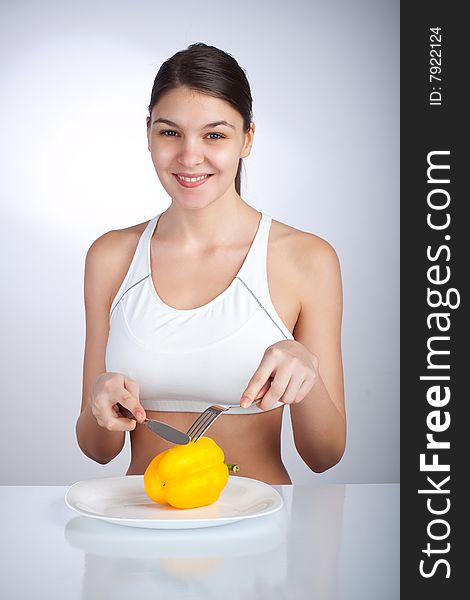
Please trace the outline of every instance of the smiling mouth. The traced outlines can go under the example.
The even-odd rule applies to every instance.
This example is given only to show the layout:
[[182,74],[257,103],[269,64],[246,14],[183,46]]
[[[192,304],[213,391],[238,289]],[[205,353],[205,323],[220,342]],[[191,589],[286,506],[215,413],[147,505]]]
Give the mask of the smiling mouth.
[[175,173],[174,175],[180,180],[189,183],[193,183],[201,181],[209,178],[213,174],[206,174],[198,176],[190,177],[185,176],[181,175]]
[[181,188],[188,189],[193,189],[198,188],[204,185],[209,179],[214,174],[205,173],[207,174],[202,173],[196,175],[190,176],[186,174],[182,174],[172,173]]

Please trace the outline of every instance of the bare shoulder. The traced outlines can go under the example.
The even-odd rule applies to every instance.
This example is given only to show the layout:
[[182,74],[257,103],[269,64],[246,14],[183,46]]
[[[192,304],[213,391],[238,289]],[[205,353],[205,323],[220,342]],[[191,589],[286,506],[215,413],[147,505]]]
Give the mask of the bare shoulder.
[[133,247],[135,248],[140,237],[149,221],[121,229],[111,230],[103,234],[92,243],[87,253],[87,257],[90,256],[95,260],[114,259],[119,259],[119,255],[121,255]]
[[306,276],[319,275],[326,272],[339,270],[339,258],[333,246],[326,240],[312,233],[303,231],[273,219],[271,239],[273,254],[278,258],[278,262],[282,264],[298,277],[302,279]]
[[105,300],[109,305],[117,292],[128,270],[136,249],[139,240],[149,221],[138,224],[121,229],[111,230],[103,234],[92,243],[87,252],[85,262],[85,297],[97,294]]
[[[272,225],[272,247],[270,242],[270,250],[273,249],[271,267],[278,289],[284,290],[285,297],[295,298],[297,316],[293,331],[296,339],[308,341],[315,349],[318,343],[324,346],[324,341],[318,342],[321,332],[329,331],[327,338],[331,335],[338,337],[342,312],[342,280],[339,260],[336,251],[329,242],[315,234],[303,231],[273,220]],[[282,300],[282,296],[276,296]]]

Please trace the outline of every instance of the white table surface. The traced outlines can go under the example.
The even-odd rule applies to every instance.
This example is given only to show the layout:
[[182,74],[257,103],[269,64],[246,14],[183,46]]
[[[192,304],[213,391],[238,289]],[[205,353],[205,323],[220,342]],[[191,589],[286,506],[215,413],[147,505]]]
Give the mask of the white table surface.
[[399,600],[399,484],[317,484],[313,485],[274,486],[284,497],[285,507],[276,514],[211,528],[172,531],[141,529],[125,527],[78,515],[64,504],[66,486],[0,486],[0,520],[1,541],[0,570],[0,597],[4,600],[122,600],[233,600]]

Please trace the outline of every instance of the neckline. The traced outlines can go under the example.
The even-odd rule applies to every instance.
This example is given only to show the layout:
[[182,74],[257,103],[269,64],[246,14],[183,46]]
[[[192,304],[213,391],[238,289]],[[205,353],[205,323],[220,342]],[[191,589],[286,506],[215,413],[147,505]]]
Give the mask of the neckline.
[[232,289],[236,284],[240,276],[248,263],[250,258],[254,251],[254,249],[257,245],[263,229],[263,225],[268,221],[267,216],[261,211],[257,230],[246,255],[240,268],[231,282],[226,289],[208,302],[200,306],[187,309],[181,309],[171,306],[162,300],[157,291],[153,279],[151,261],[151,242],[159,220],[162,213],[158,214],[154,219],[155,223],[151,226],[147,244],[147,263],[149,284],[153,295],[159,304],[169,311],[180,314],[190,314],[205,309],[224,298]]

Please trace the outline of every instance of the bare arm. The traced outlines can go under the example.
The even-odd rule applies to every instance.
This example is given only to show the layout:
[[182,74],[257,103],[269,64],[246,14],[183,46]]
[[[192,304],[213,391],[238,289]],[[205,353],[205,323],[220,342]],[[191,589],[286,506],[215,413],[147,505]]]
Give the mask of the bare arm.
[[[112,407],[115,402],[120,401],[133,411],[138,401],[138,387],[136,383],[119,374],[106,374],[105,353],[109,330],[109,312],[111,300],[116,287],[116,274],[119,284],[123,277],[126,266],[118,263],[116,248],[116,232],[109,232],[96,240],[88,251],[85,262],[84,295],[86,319],[86,336],[83,366],[83,378],[81,412],[76,424],[77,441],[84,454],[99,463],[104,464],[109,462],[121,452],[125,441],[125,431],[135,428],[135,422],[128,419],[116,418],[116,411]],[[97,412],[93,413],[93,406],[97,395],[104,401],[108,398],[108,414],[104,418],[97,417]]]
[[[264,396],[259,408],[269,410],[278,400],[290,406],[295,446],[304,461],[313,471],[321,472],[335,465],[344,453],[346,437],[341,346],[342,294],[339,262],[334,250],[328,243],[314,235],[302,233],[291,246],[289,271],[295,274],[290,284],[290,290],[297,290],[300,307],[293,333],[295,340],[283,340],[275,343],[266,349],[260,364],[242,395],[241,406],[249,406],[263,389]],[[269,384],[268,391],[263,388]]]
[[291,405],[291,418],[296,448],[304,461],[314,471],[321,472],[335,465],[343,455],[346,441],[346,422],[344,402],[344,391],[341,349],[342,287],[339,261],[333,248],[326,242],[317,238],[311,245],[312,251],[304,255],[306,259],[303,264],[304,274],[301,290],[301,311],[294,330],[294,338],[312,353],[316,374],[315,383],[302,401]]

